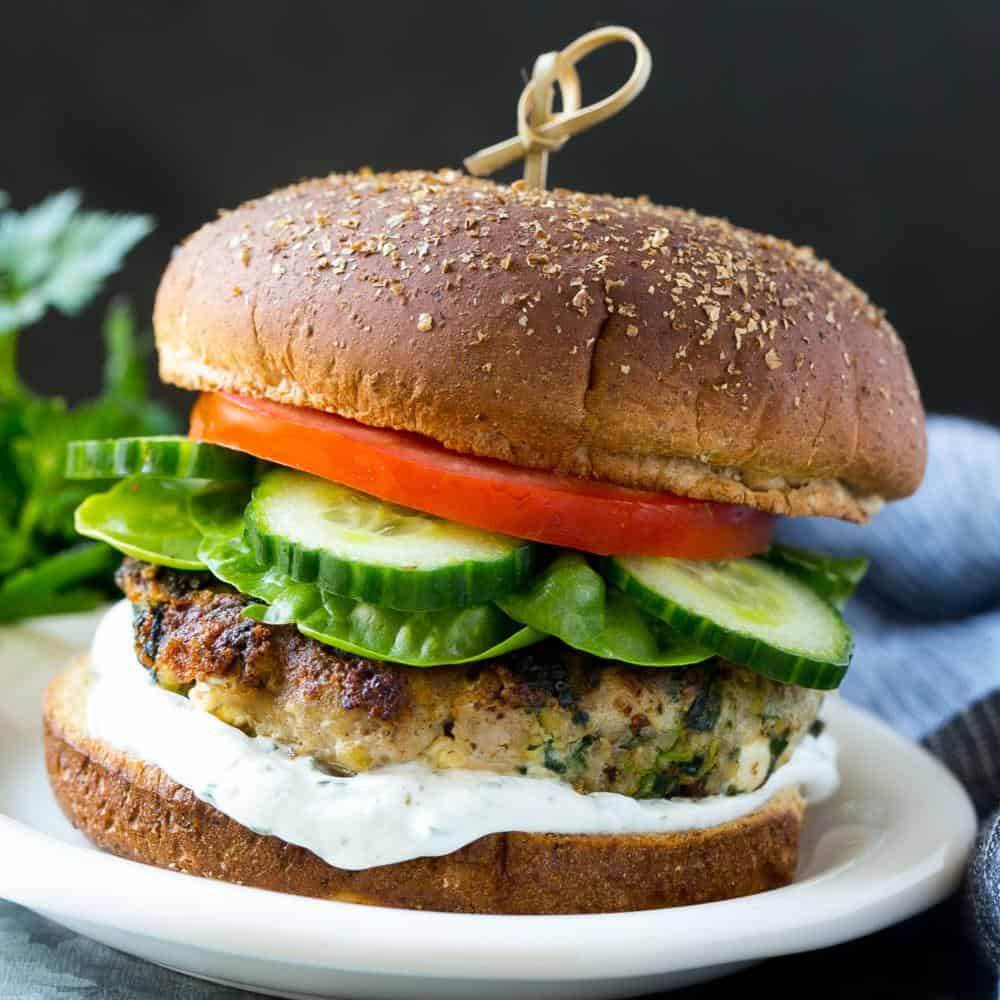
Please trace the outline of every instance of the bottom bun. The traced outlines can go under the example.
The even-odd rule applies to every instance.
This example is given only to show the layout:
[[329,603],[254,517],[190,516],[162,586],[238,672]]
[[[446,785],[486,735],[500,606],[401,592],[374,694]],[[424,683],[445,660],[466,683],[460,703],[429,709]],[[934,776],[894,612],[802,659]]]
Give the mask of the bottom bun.
[[256,834],[201,800],[155,766],[86,736],[86,666],[82,663],[51,682],[45,698],[45,748],[48,773],[57,800],[69,820],[97,846],[128,859],[205,877],[297,895],[367,904],[440,911],[503,914],[552,914],[630,911],[708,902],[752,894],[786,885],[794,878],[805,803],[795,788],[779,791],[766,805],[745,817],[705,830],[660,834],[545,834],[512,832],[485,836],[452,853],[356,871],[335,868],[307,850],[272,836]]

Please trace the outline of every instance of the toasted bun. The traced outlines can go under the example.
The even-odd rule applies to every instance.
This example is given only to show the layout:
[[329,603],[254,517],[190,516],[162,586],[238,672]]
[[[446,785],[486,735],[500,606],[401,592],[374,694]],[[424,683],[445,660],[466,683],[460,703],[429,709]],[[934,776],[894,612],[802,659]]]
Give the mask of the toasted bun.
[[796,790],[781,791],[762,809],[741,819],[704,831],[658,835],[555,835],[511,833],[486,836],[451,854],[356,871],[333,868],[310,852],[271,836],[257,835],[200,800],[158,768],[86,737],[83,725],[87,674],[82,663],[50,684],[45,701],[45,742],[48,773],[56,798],[70,821],[98,846],[126,858],[197,875],[299,895],[379,905],[459,912],[526,914],[627,911],[713,901],[751,894],[789,884],[794,876],[804,804]]
[[685,210],[659,207],[646,201],[499,185],[450,172],[333,175],[292,186],[246,204],[202,228],[175,254],[158,291],[154,320],[163,379],[192,389],[229,391],[328,411],[372,425],[418,432],[458,451],[573,475],[791,514],[865,519],[884,500],[911,494],[921,480],[925,461],[924,414],[904,347],[884,317],[857,288],[806,249]]

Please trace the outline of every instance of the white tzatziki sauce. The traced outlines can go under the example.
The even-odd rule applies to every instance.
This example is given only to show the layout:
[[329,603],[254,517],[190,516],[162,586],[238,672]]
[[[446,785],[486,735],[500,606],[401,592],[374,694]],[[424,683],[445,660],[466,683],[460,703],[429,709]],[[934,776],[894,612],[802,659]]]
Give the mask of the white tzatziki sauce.
[[89,735],[161,768],[169,777],[240,824],[306,848],[334,867],[356,870],[427,856],[445,855],[487,834],[509,831],[590,834],[668,832],[707,828],[741,817],[763,806],[780,788],[799,786],[810,803],[832,796],[838,785],[835,744],[828,734],[806,737],[789,760],[755,792],[698,799],[635,799],[616,793],[581,794],[559,779],[512,776],[472,770],[434,770],[417,763],[387,766],[352,777],[333,777],[305,756],[295,757],[270,739],[250,737],[191,704],[186,698],[158,687],[134,653],[130,605],[124,600],[110,610],[99,625],[92,647],[87,714]]

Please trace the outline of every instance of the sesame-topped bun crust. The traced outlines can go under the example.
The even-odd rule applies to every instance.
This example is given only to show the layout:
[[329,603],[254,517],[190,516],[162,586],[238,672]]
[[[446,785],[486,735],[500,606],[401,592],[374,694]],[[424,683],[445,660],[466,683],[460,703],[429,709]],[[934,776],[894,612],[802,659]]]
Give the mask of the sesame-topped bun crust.
[[197,231],[173,258],[158,291],[154,320],[163,379],[192,389],[223,390],[329,411],[367,424],[418,432],[458,451],[599,480],[798,515],[824,515],[862,521],[885,500],[908,495],[919,485],[925,462],[924,416],[904,347],[884,316],[856,287],[806,249],[692,212],[629,199],[507,186],[446,171],[339,175],[304,182],[243,205]]

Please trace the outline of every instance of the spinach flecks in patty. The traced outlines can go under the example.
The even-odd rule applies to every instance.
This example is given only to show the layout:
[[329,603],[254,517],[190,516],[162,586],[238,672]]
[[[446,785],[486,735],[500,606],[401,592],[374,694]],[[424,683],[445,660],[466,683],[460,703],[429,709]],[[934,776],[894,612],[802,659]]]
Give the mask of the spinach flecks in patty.
[[707,674],[706,680],[700,688],[696,697],[685,715],[686,727],[694,731],[704,733],[714,730],[718,723],[722,704],[722,692],[718,670],[714,664],[701,667]]
[[765,774],[740,772],[741,750],[754,742],[783,737],[792,749],[814,721],[821,694],[780,684],[721,660],[677,668],[643,668],[593,657],[551,640],[520,652],[469,666],[419,668],[362,658],[306,637],[292,625],[271,625],[249,619],[242,613],[251,600],[204,573],[182,573],[126,559],[117,578],[134,606],[137,650],[161,686],[188,694],[192,705],[252,734],[292,747],[334,771],[359,772],[415,760],[439,769],[467,768],[565,781],[581,792],[611,792],[642,797],[672,795],[693,797],[758,788]]

